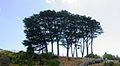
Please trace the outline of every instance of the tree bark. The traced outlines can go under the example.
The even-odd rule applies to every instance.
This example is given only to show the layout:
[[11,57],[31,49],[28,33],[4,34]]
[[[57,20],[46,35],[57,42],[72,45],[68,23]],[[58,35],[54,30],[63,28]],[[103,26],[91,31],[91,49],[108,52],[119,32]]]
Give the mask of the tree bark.
[[53,50],[53,40],[51,38],[51,49],[52,53],[54,53]]
[[57,37],[57,56],[59,56],[59,41]]
[[67,46],[67,57],[69,57],[69,48]]
[[89,52],[89,48],[88,41],[88,37],[86,40],[86,56],[88,56]]
[[69,57],[69,41],[67,39],[67,57]]
[[84,53],[85,45],[85,40],[84,42],[85,39],[83,37],[83,44],[81,49],[82,59],[84,57]]
[[91,54],[93,54],[93,38],[91,38]]
[[76,57],[78,57],[77,48],[76,46]]
[[48,53],[48,49],[47,44],[45,38],[44,38],[43,42],[45,46],[45,50],[47,54]]
[[46,41],[45,43],[45,49],[46,53],[48,53],[48,49]]
[[74,53],[72,45],[71,46],[71,53],[72,57],[74,57]]
[[87,42],[86,44],[86,54],[87,52],[86,56],[88,56],[89,51]]

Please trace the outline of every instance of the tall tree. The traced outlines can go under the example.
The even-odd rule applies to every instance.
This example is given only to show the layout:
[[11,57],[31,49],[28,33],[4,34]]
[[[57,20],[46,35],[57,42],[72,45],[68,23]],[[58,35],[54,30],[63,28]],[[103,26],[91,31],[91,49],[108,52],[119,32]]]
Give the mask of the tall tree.
[[48,53],[48,44],[51,44],[51,52],[55,53],[53,52],[54,48],[53,47],[57,42],[57,53],[58,57],[60,53],[59,49],[60,43],[62,43],[61,45],[65,47],[67,51],[67,56],[69,56],[69,51],[71,48],[71,53],[73,57],[76,51],[76,58],[78,55],[78,49],[79,47],[83,58],[84,54],[85,48],[86,47],[87,56],[89,53],[89,45],[91,45],[91,53],[93,53],[93,39],[95,38],[102,33],[103,33],[103,31],[100,25],[100,23],[90,17],[83,16],[76,14],[72,14],[69,12],[65,10],[64,10],[57,12],[49,10],[45,10],[47,11],[42,11],[38,14],[34,14],[34,15],[24,19],[23,21],[25,25],[25,29],[24,31],[26,35],[26,40],[24,40],[23,44],[28,47],[28,49],[27,47],[28,52],[34,53],[34,51],[38,51],[44,53]]

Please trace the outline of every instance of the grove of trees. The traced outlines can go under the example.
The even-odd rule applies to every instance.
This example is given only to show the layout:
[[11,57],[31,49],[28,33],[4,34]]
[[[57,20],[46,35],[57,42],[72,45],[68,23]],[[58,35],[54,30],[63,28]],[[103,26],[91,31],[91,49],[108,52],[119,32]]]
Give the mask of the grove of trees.
[[[60,47],[59,49],[60,46],[64,46],[65,49],[66,47],[67,53],[67,57],[69,56],[70,50],[73,57],[74,55],[78,56],[78,52],[81,53],[82,57],[84,56],[85,50],[86,48],[86,52],[87,56],[89,53],[91,54],[93,54],[93,44],[94,38],[98,37],[102,32],[103,34],[103,30],[100,24],[101,23],[90,17],[84,16],[76,14],[73,14],[65,10],[62,10],[57,12],[53,10],[46,10],[44,11],[40,11],[40,13],[38,14],[34,14],[31,16],[27,18],[23,18],[25,19],[23,20],[25,29],[24,31],[26,35],[26,39],[23,41],[23,45],[27,46],[27,52],[31,54],[35,52],[35,51],[39,51],[39,53],[48,53],[48,51],[51,51],[53,53],[55,52],[52,50],[57,50],[57,56],[59,56],[61,51],[59,51]],[[48,45],[51,45],[51,50],[48,50]],[[53,48],[55,47],[55,43],[57,48],[58,49]],[[88,50],[91,49],[91,52]]]

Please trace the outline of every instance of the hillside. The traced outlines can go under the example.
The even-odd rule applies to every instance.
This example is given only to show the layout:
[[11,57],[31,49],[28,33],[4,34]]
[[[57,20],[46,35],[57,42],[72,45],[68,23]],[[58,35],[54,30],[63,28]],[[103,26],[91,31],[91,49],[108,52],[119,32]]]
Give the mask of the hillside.
[[69,57],[70,58],[64,57],[59,57],[58,60],[60,62],[60,66],[84,66],[88,64],[90,66],[103,66],[103,63],[100,63],[103,61],[100,59],[92,59],[82,58],[84,59],[77,57],[79,58],[75,58]]
[[59,57],[58,60],[60,62],[60,66],[78,66],[84,61],[80,58],[76,58],[68,57],[70,58],[64,57]]
[[93,58],[84,58],[76,57],[78,58],[74,57],[58,56],[57,56],[52,53],[44,54],[46,53],[40,54],[35,54],[31,55],[34,57],[31,58],[28,53],[21,51],[17,53],[6,50],[1,50],[0,53],[0,66],[7,66],[5,65],[10,66],[17,66],[22,65],[26,66],[24,65],[28,66],[30,65],[34,66],[38,65],[37,66],[41,65],[39,66],[46,66],[44,65],[49,66],[104,66],[105,63],[103,62],[107,62],[105,66],[107,65],[107,66],[111,65],[116,66],[120,66],[119,60],[106,60],[106,61],[101,58],[95,58],[97,59]]
[[87,65],[90,66],[104,66],[104,63],[97,63],[99,64]]

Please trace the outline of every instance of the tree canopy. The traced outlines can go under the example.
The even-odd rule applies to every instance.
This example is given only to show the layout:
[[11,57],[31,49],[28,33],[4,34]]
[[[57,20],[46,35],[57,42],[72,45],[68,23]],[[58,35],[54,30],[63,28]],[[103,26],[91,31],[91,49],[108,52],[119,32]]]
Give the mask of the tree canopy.
[[[84,54],[85,46],[86,48],[87,56],[89,53],[89,47],[91,44],[91,53],[93,53],[93,39],[97,37],[102,33],[103,33],[103,30],[100,24],[101,23],[90,17],[84,16],[76,14],[73,14],[65,10],[62,10],[57,12],[53,10],[47,10],[43,11],[40,11],[40,13],[38,14],[34,14],[31,16],[27,18],[24,18],[23,23],[24,21],[25,29],[24,31],[26,35],[26,39],[23,41],[23,45],[27,46],[27,51],[30,53],[34,53],[34,51],[39,51],[41,53],[48,53],[48,45],[51,45],[51,52],[54,53],[54,49],[53,47],[56,43],[57,45],[57,55],[59,56],[60,51],[58,50],[60,49],[59,46],[64,46],[66,48],[67,52],[67,56],[69,56],[70,50],[71,48],[71,53],[73,57],[76,51],[76,56],[78,56],[78,52],[81,52],[83,58]],[[80,49],[80,51],[77,50]]]

